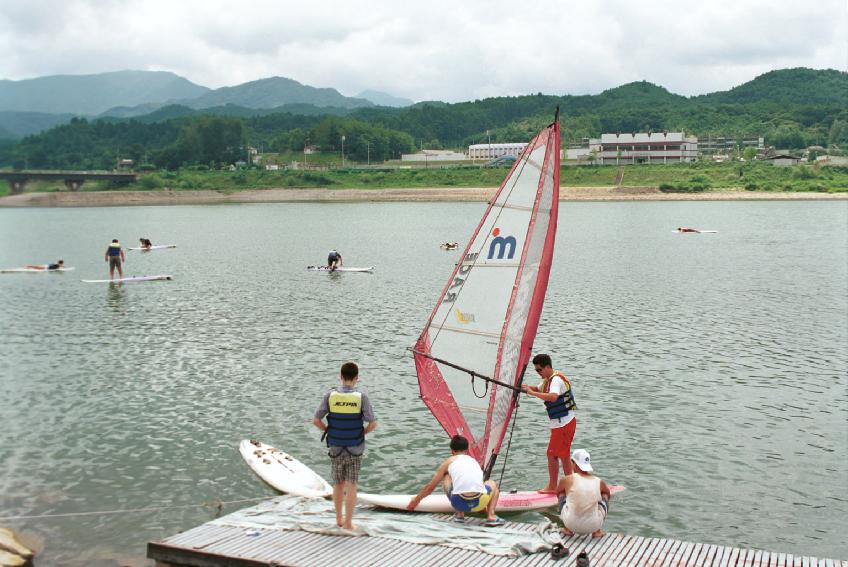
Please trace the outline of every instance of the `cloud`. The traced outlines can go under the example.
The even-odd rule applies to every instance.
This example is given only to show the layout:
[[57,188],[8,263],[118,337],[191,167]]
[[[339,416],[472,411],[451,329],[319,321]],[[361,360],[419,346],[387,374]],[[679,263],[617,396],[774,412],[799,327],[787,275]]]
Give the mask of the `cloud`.
[[634,80],[649,80],[677,93],[689,95],[728,89],[772,69],[800,66],[845,69],[848,64],[848,10],[843,0],[820,0],[804,8],[788,0],[719,0],[703,3],[656,0],[649,3],[618,0],[566,3],[550,0],[455,2],[436,0],[408,5],[391,0],[358,3],[330,0],[314,3],[263,0],[241,3],[218,0],[18,0],[0,4],[0,77],[18,79],[53,74],[80,74],[126,69],[169,70],[212,88],[273,76],[285,76],[309,85],[334,87],[349,95],[370,88],[417,100],[434,99],[453,101],[526,93],[569,94],[595,93]]

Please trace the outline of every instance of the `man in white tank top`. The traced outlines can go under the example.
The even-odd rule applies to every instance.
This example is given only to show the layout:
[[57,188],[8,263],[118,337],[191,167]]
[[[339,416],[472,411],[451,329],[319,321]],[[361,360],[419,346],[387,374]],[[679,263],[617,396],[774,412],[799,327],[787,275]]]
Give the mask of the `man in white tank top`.
[[557,491],[562,506],[560,514],[564,527],[562,533],[566,536],[591,534],[593,538],[606,535],[601,529],[607,515],[608,502],[611,497],[610,489],[604,481],[592,474],[593,470],[590,459],[590,454],[585,449],[577,449],[572,453],[571,460],[573,464],[574,473],[559,480]]
[[476,460],[467,454],[469,444],[465,437],[456,434],[451,440],[450,447],[452,456],[443,461],[433,477],[409,503],[406,509],[413,511],[425,497],[431,494],[438,484],[442,482],[447,496],[455,512],[454,521],[465,522],[465,512],[479,512],[485,510],[487,517],[486,527],[502,526],[505,522],[494,514],[499,494],[498,486],[491,480],[483,480],[484,475],[482,469]]

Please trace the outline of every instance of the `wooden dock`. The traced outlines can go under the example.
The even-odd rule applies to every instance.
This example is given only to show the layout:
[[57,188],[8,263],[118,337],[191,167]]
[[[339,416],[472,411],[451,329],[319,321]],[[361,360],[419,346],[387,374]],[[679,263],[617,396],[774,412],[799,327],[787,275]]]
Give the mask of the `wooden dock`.
[[[658,538],[650,538],[612,533],[598,539],[578,535],[567,539],[564,545],[570,549],[570,556],[555,561],[547,551],[513,558],[437,545],[424,545],[379,537],[351,537],[290,530],[237,527],[207,523],[166,539],[148,543],[147,555],[156,561],[156,567],[243,567],[276,566],[321,567],[338,565],[346,567],[363,566],[415,567],[461,565],[486,567],[575,566],[577,554],[586,550],[593,567],[848,567],[848,561],[827,559]],[[510,529],[532,531],[535,525],[509,522],[505,525]],[[483,522],[475,519],[468,524]]]

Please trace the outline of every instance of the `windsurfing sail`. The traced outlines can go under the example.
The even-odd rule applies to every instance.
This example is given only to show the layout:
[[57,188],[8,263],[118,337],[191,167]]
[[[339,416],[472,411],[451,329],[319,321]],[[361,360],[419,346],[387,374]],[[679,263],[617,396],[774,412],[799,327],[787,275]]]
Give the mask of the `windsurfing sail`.
[[434,309],[413,350],[421,398],[449,435],[462,435],[469,440],[469,452],[490,475],[507,430],[536,334],[548,283],[554,246],[559,200],[560,133],[558,117],[526,146],[489,205],[442,292]]

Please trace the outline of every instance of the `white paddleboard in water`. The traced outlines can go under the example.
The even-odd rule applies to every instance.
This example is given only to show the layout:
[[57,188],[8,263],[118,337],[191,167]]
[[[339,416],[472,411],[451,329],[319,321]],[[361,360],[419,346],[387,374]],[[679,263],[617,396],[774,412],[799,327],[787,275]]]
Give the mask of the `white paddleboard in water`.
[[[280,450],[255,440],[242,440],[239,448],[241,455],[253,471],[264,481],[278,491],[298,496],[328,498],[332,496],[332,486],[315,472],[295,458]],[[500,512],[513,512],[535,510],[556,506],[558,502],[556,495],[544,494],[534,491],[501,492],[496,509]],[[358,492],[357,503],[390,509],[404,510],[414,495],[410,494],[374,494]],[[451,513],[453,509],[446,495],[439,493],[426,496],[416,508],[415,512],[440,513]],[[609,486],[613,494],[625,490],[622,486]]]
[[65,267],[52,270],[41,269],[25,268],[20,268],[0,269],[0,273],[42,273],[61,272],[70,271],[76,269],[73,267]]
[[168,275],[154,275],[152,276],[133,276],[122,278],[109,279],[91,280],[80,280],[86,283],[118,283],[141,282],[149,281],[172,280],[174,276]]
[[373,267],[338,267],[334,270],[332,270],[326,266],[308,266],[307,269],[309,271],[326,272],[330,273],[333,272],[369,272],[373,271]]
[[716,233],[719,231],[715,230],[706,230],[686,231],[682,231],[674,230],[671,232],[675,233],[684,234],[689,234],[710,233]]
[[169,244],[167,245],[155,245],[151,247],[128,247],[127,250],[133,250],[148,251],[164,249],[176,248],[177,246],[173,244]]

